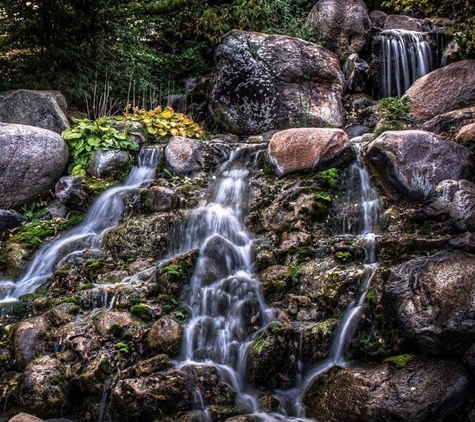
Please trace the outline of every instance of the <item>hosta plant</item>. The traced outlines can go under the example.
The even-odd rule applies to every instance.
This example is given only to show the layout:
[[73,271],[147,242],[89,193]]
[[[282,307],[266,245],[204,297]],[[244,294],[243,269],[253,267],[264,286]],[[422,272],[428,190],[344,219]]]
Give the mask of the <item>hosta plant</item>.
[[124,115],[124,119],[141,122],[146,128],[148,133],[156,138],[160,138],[168,135],[195,138],[204,138],[204,131],[202,127],[187,115],[181,113],[177,113],[170,107],[157,107],[152,110],[137,109],[138,107],[128,108]]
[[93,121],[86,119],[73,119],[73,126],[63,131],[62,136],[68,144],[71,155],[71,163],[68,168],[70,175],[86,176],[86,169],[93,157],[95,151],[100,149],[105,150],[115,149],[136,150],[139,148],[138,144],[130,139],[128,131],[119,131],[114,126],[118,120],[110,118],[100,118]]

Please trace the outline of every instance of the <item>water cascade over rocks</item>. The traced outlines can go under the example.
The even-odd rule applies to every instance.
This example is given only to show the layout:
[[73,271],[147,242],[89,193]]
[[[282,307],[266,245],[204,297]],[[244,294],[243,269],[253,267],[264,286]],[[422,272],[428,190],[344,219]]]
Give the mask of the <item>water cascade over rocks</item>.
[[381,31],[382,43],[382,97],[396,96],[401,97],[404,93],[412,84],[416,80],[433,70],[432,55],[431,48],[423,33],[412,31],[396,29]]
[[88,248],[97,247],[106,232],[119,224],[125,210],[123,195],[131,191],[137,190],[144,184],[154,178],[159,157],[159,148],[141,148],[138,159],[138,165],[133,168],[123,185],[109,189],[99,196],[90,208],[83,222],[51,242],[43,245],[34,257],[23,276],[14,283],[3,279],[1,291],[4,295],[0,299],[4,302],[17,300],[21,295],[33,292],[38,287],[45,282],[61,259],[74,252]]
[[371,280],[377,268],[376,245],[377,236],[381,234],[380,224],[381,218],[381,208],[377,193],[370,183],[369,174],[363,164],[361,145],[354,141],[354,148],[357,154],[354,162],[346,171],[346,176],[343,177],[346,194],[340,207],[340,213],[336,217],[335,222],[339,236],[353,238],[360,244],[365,253],[363,264],[363,274],[361,278],[359,290],[354,301],[350,303],[341,320],[335,334],[327,357],[318,364],[304,376],[302,384],[291,396],[285,395],[290,406],[289,411],[301,416],[305,413],[301,401],[306,391],[318,376],[335,366],[345,367],[348,363],[345,359],[345,354],[356,330],[364,309],[365,298],[370,286]]
[[[356,300],[349,306],[341,321],[327,358],[300,380],[296,388],[274,393],[281,403],[281,413],[265,413],[259,410],[258,403],[245,379],[248,349],[257,331],[279,318],[277,311],[264,304],[260,284],[253,271],[251,258],[253,237],[244,225],[243,217],[248,188],[249,164],[255,158],[248,147],[237,150],[218,174],[214,192],[208,204],[192,211],[186,223],[177,232],[179,243],[176,253],[183,253],[189,250],[199,249],[199,256],[190,284],[188,295],[191,317],[184,330],[184,338],[181,361],[178,366],[183,370],[204,365],[212,365],[237,394],[237,404],[263,421],[305,421],[304,408],[298,403],[310,383],[321,373],[336,365],[345,366],[345,353],[360,319],[366,294],[376,267],[375,241],[379,232],[380,208],[378,198],[369,181],[369,176],[362,163],[361,153],[347,171],[348,190],[339,219],[340,235],[353,238],[360,242],[366,254],[364,261],[364,273]],[[206,410],[206,401],[201,397],[197,401],[201,410],[201,421],[213,420]]]

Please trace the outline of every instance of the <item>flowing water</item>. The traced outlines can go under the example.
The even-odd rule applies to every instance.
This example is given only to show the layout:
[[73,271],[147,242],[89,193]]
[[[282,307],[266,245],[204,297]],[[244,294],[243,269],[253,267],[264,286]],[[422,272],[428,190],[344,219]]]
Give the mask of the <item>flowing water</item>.
[[392,29],[381,32],[383,57],[382,60],[382,97],[396,96],[401,97],[412,84],[416,80],[433,70],[432,55],[431,48],[423,33],[413,31],[399,30]]
[[380,203],[376,192],[370,182],[369,174],[363,164],[361,145],[356,142],[353,144],[356,154],[356,160],[347,170],[342,178],[346,191],[344,201],[339,208],[340,212],[335,218],[339,222],[340,236],[351,238],[358,242],[365,252],[365,256],[363,264],[363,274],[361,278],[359,290],[354,301],[349,305],[340,322],[334,337],[327,357],[305,375],[301,386],[292,393],[293,401],[289,399],[289,394],[283,396],[291,404],[289,412],[299,415],[304,415],[304,408],[302,404],[302,399],[306,391],[317,377],[334,366],[346,367],[348,363],[345,359],[345,354],[356,330],[364,309],[365,298],[370,286],[371,280],[377,268],[376,251],[376,241],[381,232],[380,226],[381,214]]
[[[365,250],[364,273],[357,298],[348,308],[341,321],[327,358],[302,378],[302,382],[295,389],[275,393],[281,402],[282,414],[268,414],[260,411],[255,397],[245,381],[246,352],[257,331],[277,318],[278,314],[264,302],[259,281],[253,273],[251,257],[253,238],[243,223],[243,206],[247,201],[249,165],[254,155],[249,155],[249,147],[236,151],[218,174],[215,192],[207,205],[193,210],[186,224],[178,231],[179,245],[175,253],[181,253],[193,249],[199,249],[199,256],[191,281],[188,300],[192,316],[185,327],[183,350],[179,367],[207,364],[215,366],[220,374],[236,391],[238,404],[263,421],[306,421],[301,400],[307,388],[318,375],[335,365],[345,366],[345,353],[362,314],[365,297],[376,267],[375,243],[379,230],[380,211],[378,197],[372,188],[358,148],[357,159],[347,172],[348,194],[342,208],[341,235],[355,238]],[[206,411],[206,401],[200,398],[203,421],[211,420]]]
[[21,295],[32,292],[49,278],[58,262],[69,254],[89,248],[98,246],[106,232],[119,224],[125,210],[123,195],[129,192],[136,190],[149,181],[154,178],[159,157],[159,149],[150,147],[140,149],[138,160],[138,165],[133,168],[123,185],[109,189],[101,194],[91,206],[83,222],[52,241],[43,245],[35,255],[24,274],[15,282],[3,280],[2,285],[3,297],[0,297],[0,302],[16,301]]

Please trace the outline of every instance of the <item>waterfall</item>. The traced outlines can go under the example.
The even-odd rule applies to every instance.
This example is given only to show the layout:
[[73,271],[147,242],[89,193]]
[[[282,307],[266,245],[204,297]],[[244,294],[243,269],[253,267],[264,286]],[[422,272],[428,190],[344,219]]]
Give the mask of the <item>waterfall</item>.
[[247,202],[249,165],[255,157],[255,147],[246,147],[235,151],[217,174],[215,189],[207,205],[194,209],[187,221],[177,232],[179,243],[177,253],[198,248],[199,253],[194,272],[191,279],[188,301],[191,312],[191,317],[184,330],[184,341],[182,353],[182,367],[203,362],[214,365],[236,392],[240,404],[253,411],[256,407],[255,399],[245,392],[244,374],[245,355],[247,348],[258,329],[273,319],[270,311],[265,305],[259,283],[253,272],[251,258],[253,237],[245,226],[243,219],[244,213],[243,206]]
[[2,280],[2,291],[6,293],[0,302],[16,301],[21,295],[32,292],[49,278],[58,262],[67,255],[88,248],[99,246],[105,233],[118,225],[125,211],[125,205],[122,197],[125,193],[136,190],[146,183],[154,178],[159,157],[159,149],[152,147],[140,149],[138,160],[138,165],[134,166],[123,185],[111,188],[102,193],[91,206],[83,222],[52,241],[43,245],[34,256],[25,273],[14,283],[7,280]]
[[433,69],[431,48],[423,33],[412,31],[392,29],[394,30],[386,30],[381,32],[382,40],[382,85],[381,90],[382,97],[387,97],[394,96],[401,97],[414,81],[428,73]]
[[[295,414],[304,415],[304,409],[301,401],[306,391],[317,377],[336,365],[344,367],[346,365],[345,356],[348,346],[356,330],[364,309],[365,298],[370,286],[371,280],[377,268],[376,251],[376,243],[377,237],[380,233],[381,208],[377,194],[370,182],[369,174],[364,166],[360,144],[352,142],[356,153],[356,159],[342,177],[346,188],[346,194],[343,203],[340,207],[340,216],[336,216],[340,231],[339,236],[353,238],[360,243],[365,252],[363,264],[363,274],[360,281],[360,286],[355,300],[349,305],[342,318],[335,334],[327,357],[316,365],[309,373],[305,375],[301,387],[295,391],[282,395],[288,402],[290,393],[293,401],[290,411]],[[300,397],[296,402],[295,397]]]

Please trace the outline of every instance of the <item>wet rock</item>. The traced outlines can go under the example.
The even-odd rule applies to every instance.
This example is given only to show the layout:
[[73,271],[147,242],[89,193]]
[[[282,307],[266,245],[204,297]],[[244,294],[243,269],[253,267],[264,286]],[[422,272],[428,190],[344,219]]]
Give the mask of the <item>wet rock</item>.
[[342,68],[346,81],[346,85],[349,90],[353,92],[361,92],[365,90],[367,81],[368,80],[369,66],[367,62],[361,59],[355,52],[348,57]]
[[230,386],[223,380],[215,366],[203,364],[188,364],[181,368],[185,373],[189,374],[196,389],[199,391],[202,402],[202,404],[206,406],[210,405],[231,406],[235,405],[236,399],[236,394]]
[[264,270],[259,277],[262,283],[264,295],[267,303],[271,303],[283,300],[288,288],[289,270],[288,266],[278,265],[272,265]]
[[130,367],[121,372],[120,377],[123,378],[129,378],[144,377],[160,371],[165,371],[173,367],[169,357],[167,354],[159,354],[147,359],[142,360]]
[[55,196],[60,202],[69,208],[76,210],[84,210],[87,206],[89,199],[86,188],[83,184],[83,178],[79,176],[62,176],[55,185]]
[[145,190],[142,195],[143,209],[149,212],[160,212],[169,211],[176,208],[178,204],[178,197],[172,189],[166,187],[158,186],[153,186]]
[[12,344],[13,354],[19,368],[24,368],[27,364],[31,362],[38,353],[42,353],[46,351],[47,346],[45,342],[50,325],[45,317],[41,316],[28,319],[21,322],[15,327],[12,333]]
[[475,293],[475,283],[473,277],[475,262],[473,255],[458,251],[450,252],[443,251],[429,257],[417,258],[394,267],[390,268],[388,279],[384,282],[383,293],[383,304],[391,320],[401,336],[411,347],[429,355],[462,355],[475,341],[475,315],[472,304],[472,298]]
[[109,355],[105,354],[100,354],[92,358],[84,368],[84,370],[76,376],[74,381],[81,391],[84,396],[94,395],[100,397],[103,393],[107,380],[111,379],[115,369],[111,363],[111,359]]
[[320,420],[336,422],[370,422],[377,420],[391,422],[409,421],[416,422],[423,422],[447,418],[463,403],[468,393],[470,383],[468,373],[462,363],[448,360],[428,361],[415,359],[402,369],[396,370],[388,365],[383,365],[366,369],[333,369],[315,380],[303,399],[307,407],[306,416]]
[[169,355],[171,357],[175,357],[180,353],[182,341],[182,327],[175,319],[169,316],[164,316],[152,324],[147,337],[147,342],[150,349],[153,353],[160,353]]
[[459,129],[456,135],[455,140],[460,143],[464,144],[465,143],[475,142],[475,123],[471,123],[463,126]]
[[404,94],[410,98],[411,113],[417,123],[422,123],[431,119],[440,114],[470,106],[475,100],[475,60],[466,60],[453,63],[433,71],[417,80]]
[[194,397],[189,377],[180,371],[173,369],[167,372],[153,374],[146,377],[125,379],[118,381],[111,393],[111,408],[120,421],[132,422],[136,421],[153,422],[159,414],[165,416],[174,414],[178,412],[191,409]]
[[107,311],[101,313],[94,318],[94,325],[98,333],[103,336],[111,334],[118,338],[134,338],[137,333],[142,327],[142,323],[133,318],[130,313],[126,312],[112,311]]
[[68,148],[61,136],[49,130],[23,125],[0,123],[0,144],[1,148],[0,161],[0,168],[4,169],[0,177],[0,184],[2,188],[2,194],[0,198],[0,208],[17,208],[36,199],[39,195],[46,194],[53,186],[66,167],[69,155]]
[[365,46],[369,39],[372,25],[369,17],[367,8],[363,1],[357,0],[320,0],[315,5],[308,15],[307,23],[318,40],[320,40],[328,49],[336,54],[342,62],[350,55],[354,53],[359,53]]
[[383,29],[385,30],[398,29],[410,31],[422,32],[426,32],[431,30],[431,24],[430,20],[426,19],[419,19],[404,15],[395,15],[391,14],[385,19]]
[[453,181],[455,180],[445,180],[438,184],[431,192],[424,205],[422,211],[424,215],[430,218],[447,219],[459,230],[464,231],[468,230],[471,231],[475,230],[475,184],[465,180]]
[[364,125],[355,124],[349,126],[344,129],[347,135],[350,140],[356,137],[358,137],[372,132],[372,131],[369,127]]
[[250,346],[248,352],[246,359],[246,376],[248,381],[252,386],[262,388],[288,388],[294,384],[296,377],[298,354],[298,337],[296,332],[289,326],[283,326],[278,323],[271,323],[264,331],[260,332]]
[[176,222],[180,217],[175,213],[161,213],[148,216],[139,216],[133,219],[129,219],[115,228],[107,232],[103,239],[103,243],[105,250],[109,252],[115,260],[132,261],[139,259],[152,258],[159,258],[165,255],[168,251],[168,243],[173,233]]
[[159,267],[155,278],[156,284],[154,287],[154,291],[159,294],[179,296],[185,286],[189,284],[192,275],[194,270],[198,252],[194,250],[187,253],[177,256],[170,260],[163,263],[163,265]]
[[15,399],[23,409],[36,415],[43,417],[53,417],[68,411],[71,403],[67,388],[68,382],[65,373],[65,367],[58,359],[48,356],[43,356],[31,362],[27,367],[20,378],[17,390],[15,392]]
[[422,124],[421,128],[426,131],[430,132],[452,139],[456,138],[458,131],[475,120],[475,107],[468,107],[459,109],[438,115]]
[[323,125],[341,127],[344,121],[341,98],[344,84],[344,79],[337,59],[332,53],[321,46],[291,37],[233,30],[226,35],[221,45],[217,48],[215,57],[216,63],[213,84],[210,94],[210,103],[214,119],[230,132],[245,135],[253,135],[276,129],[285,129],[291,127],[310,126],[319,127]]
[[388,17],[388,14],[382,11],[378,10],[374,10],[369,13],[369,17],[371,21],[373,27],[379,28],[383,28],[385,22]]
[[300,336],[301,340],[301,357],[302,361],[307,368],[317,364],[321,360],[326,357],[330,349],[332,340],[335,332],[338,326],[339,322],[336,318],[331,318],[323,321],[306,323],[302,324]]
[[0,209],[0,233],[9,229],[20,226],[23,223],[28,219],[18,212],[14,210]]
[[200,170],[213,168],[218,164],[226,160],[230,152],[229,145],[216,143],[206,143],[196,139],[184,138],[185,137],[173,136],[170,140],[165,148],[165,165],[168,170],[178,175],[192,174]]
[[377,181],[387,194],[394,198],[401,198],[413,201],[419,201],[426,198],[431,190],[440,182],[447,179],[458,180],[470,177],[472,173],[470,161],[471,153],[469,149],[453,142],[431,133],[417,130],[408,130],[404,131],[387,131],[366,146],[365,153],[365,158],[369,166],[370,172],[376,177]]
[[92,159],[88,166],[87,171],[91,176],[102,178],[105,178],[119,175],[125,171],[129,163],[131,158],[128,152],[123,150],[97,150],[94,154]]
[[11,123],[33,126],[50,130],[59,134],[70,126],[66,114],[67,103],[64,97],[60,92],[56,91],[22,90],[7,91],[0,93],[0,122]]
[[350,154],[350,146],[348,138],[345,132],[340,129],[298,128],[277,132],[272,138],[269,144],[268,150],[269,160],[275,167],[277,172],[280,176],[290,173],[316,169],[323,170],[341,162]]
[[68,214],[68,210],[66,206],[59,201],[58,199],[53,199],[48,205],[46,209],[48,214],[51,218],[61,218],[66,219]]

